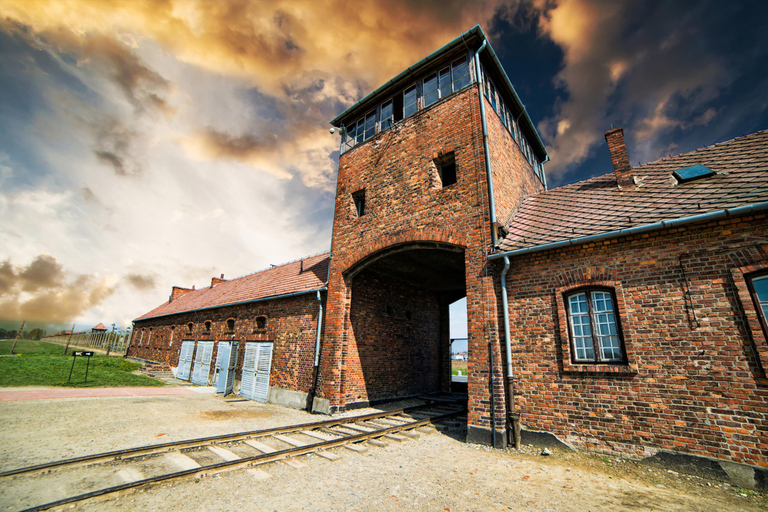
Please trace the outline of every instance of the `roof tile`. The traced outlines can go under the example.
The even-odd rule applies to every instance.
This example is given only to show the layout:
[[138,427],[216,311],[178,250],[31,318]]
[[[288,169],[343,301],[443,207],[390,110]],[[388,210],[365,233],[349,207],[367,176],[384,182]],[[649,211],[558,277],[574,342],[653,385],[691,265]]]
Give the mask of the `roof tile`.
[[[719,210],[768,201],[768,129],[756,133],[633,168],[633,172],[639,182],[634,188],[618,189],[614,172],[526,197],[511,223],[508,232],[499,249],[506,251],[519,249],[658,222],[713,212]],[[680,184],[671,174],[676,170],[700,163],[714,171],[716,175]]]
[[174,301],[170,301],[135,319],[136,321],[208,308],[231,305],[258,299],[321,288],[327,283],[330,252],[318,254],[231,280],[220,282],[210,287],[190,291]]

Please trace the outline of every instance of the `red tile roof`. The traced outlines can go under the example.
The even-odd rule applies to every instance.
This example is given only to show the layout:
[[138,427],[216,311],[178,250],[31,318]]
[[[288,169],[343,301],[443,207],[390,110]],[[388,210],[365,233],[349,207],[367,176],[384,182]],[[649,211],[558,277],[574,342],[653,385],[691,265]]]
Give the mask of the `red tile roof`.
[[[749,135],[673,157],[653,162],[631,169],[638,182],[634,187],[622,189],[617,188],[615,173],[611,173],[539,193],[525,199],[512,221],[508,233],[499,248],[504,251],[516,250],[670,220],[768,201],[768,129]],[[712,176],[679,184],[673,176],[673,171],[700,164],[715,172]]]
[[171,302],[167,302],[134,320],[136,321],[206,308],[225,306],[257,299],[322,288],[327,281],[330,256],[329,252],[323,253],[277,266],[238,278],[218,283],[213,286],[191,291]]
[[106,331],[108,329],[102,324],[104,323],[99,323],[98,325],[92,328],[92,330],[102,331]]

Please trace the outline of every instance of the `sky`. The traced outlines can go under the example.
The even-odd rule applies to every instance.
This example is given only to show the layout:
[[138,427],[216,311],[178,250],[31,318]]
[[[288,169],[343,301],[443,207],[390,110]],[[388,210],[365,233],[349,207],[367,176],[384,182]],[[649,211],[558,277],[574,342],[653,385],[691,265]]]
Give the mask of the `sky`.
[[[232,278],[329,249],[340,136],[329,134],[329,121],[366,94],[478,23],[483,27],[552,157],[545,167],[550,188],[612,171],[603,132],[622,125],[633,166],[768,128],[768,3],[760,1],[599,1],[595,0],[471,1],[337,1],[45,0],[0,1],[0,321],[122,326],[167,300],[172,286],[208,286],[213,276]],[[461,338],[461,313],[453,321]]]

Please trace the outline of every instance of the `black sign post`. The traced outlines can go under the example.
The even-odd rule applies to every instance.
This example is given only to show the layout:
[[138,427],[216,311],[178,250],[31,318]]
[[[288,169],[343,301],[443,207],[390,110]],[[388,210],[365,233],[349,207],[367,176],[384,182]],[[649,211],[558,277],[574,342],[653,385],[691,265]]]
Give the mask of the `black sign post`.
[[73,361],[68,380],[68,384],[71,380],[72,373],[77,357],[87,357],[87,364],[85,378],[85,382],[87,382],[87,378],[89,366],[89,362],[94,353],[92,352],[77,351],[73,351],[72,356],[73,354]]

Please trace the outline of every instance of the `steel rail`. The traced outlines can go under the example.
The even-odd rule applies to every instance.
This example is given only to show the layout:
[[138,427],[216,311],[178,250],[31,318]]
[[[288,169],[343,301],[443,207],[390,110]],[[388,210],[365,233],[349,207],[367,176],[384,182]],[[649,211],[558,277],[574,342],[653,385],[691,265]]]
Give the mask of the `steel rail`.
[[[146,485],[194,475],[205,475],[213,471],[235,469],[242,466],[256,466],[282,459],[363,441],[384,436],[404,430],[412,430],[429,424],[433,422],[451,418],[466,413],[466,408],[425,419],[359,434],[345,435],[338,432],[333,432],[339,439],[318,442],[299,447],[294,447],[270,453],[266,453],[230,461],[226,461],[205,466],[157,476],[119,485],[101,489],[24,509],[19,512],[36,512],[93,498],[119,492]],[[342,426],[342,422],[325,422]],[[398,412],[390,411],[385,414],[401,414]],[[366,416],[345,419],[359,419]]]
[[330,426],[382,417],[389,415],[403,414],[431,407],[438,408],[436,404],[421,405],[396,410],[344,418],[337,418],[321,422],[315,422],[227,434],[143,446],[77,457],[25,467],[0,472],[0,478],[73,465],[77,464],[92,463],[108,460],[121,460],[127,456],[132,457],[164,452],[174,448],[186,448],[198,446],[203,446],[220,442],[234,441],[245,438],[292,432]]

